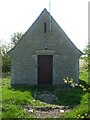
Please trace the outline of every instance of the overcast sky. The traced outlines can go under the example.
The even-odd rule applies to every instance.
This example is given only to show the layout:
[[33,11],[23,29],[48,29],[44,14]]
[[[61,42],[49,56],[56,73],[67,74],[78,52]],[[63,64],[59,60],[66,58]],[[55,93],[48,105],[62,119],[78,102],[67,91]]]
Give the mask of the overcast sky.
[[[0,0],[0,40],[6,41],[9,42],[12,34],[15,32],[25,32],[32,24],[40,14],[45,7],[48,11],[49,9],[49,0]],[[85,47],[88,42],[88,1],[90,0],[51,0],[51,14],[58,23],[62,28],[75,45],[81,50]]]

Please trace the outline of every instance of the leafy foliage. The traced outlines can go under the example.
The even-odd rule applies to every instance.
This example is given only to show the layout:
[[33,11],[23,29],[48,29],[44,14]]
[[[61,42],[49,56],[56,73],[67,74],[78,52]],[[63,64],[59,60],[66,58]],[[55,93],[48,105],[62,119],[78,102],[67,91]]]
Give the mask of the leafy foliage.
[[75,83],[75,81],[71,78],[70,80],[67,76],[64,80],[64,84],[65,83],[74,88],[74,87],[78,87],[84,90],[85,91],[89,91],[89,85],[87,85],[87,89],[84,85]]
[[90,43],[88,43],[88,44],[84,49],[83,51],[85,55],[84,58],[85,61],[87,66],[88,66],[89,72],[90,70]]
[[10,72],[11,65],[10,62],[10,58],[8,54],[6,53],[11,49],[11,45],[9,44],[2,44],[0,48],[1,49],[2,63],[2,72],[5,73]]
[[10,72],[11,66],[10,60],[10,56],[7,54],[10,49],[16,45],[16,44],[22,36],[24,34],[21,32],[19,33],[18,31],[16,34],[15,32],[12,36],[11,34],[11,43],[2,43],[2,46],[1,44],[0,48],[2,59],[2,71],[3,73],[7,73]]
[[88,93],[83,96],[80,104],[72,109],[71,111],[62,115],[61,118],[68,118],[71,119],[69,118],[73,119],[72,118],[76,119],[80,119],[84,118],[82,119],[90,118],[90,110],[88,108]]
[[14,47],[16,44],[21,38],[23,34],[22,32],[17,32],[12,35],[11,36],[11,43]]
[[[88,107],[89,103],[88,102],[89,100],[87,99],[90,99],[90,97],[87,96],[89,96],[90,88],[88,84],[86,84],[86,82],[81,80],[79,81],[83,84],[77,84],[73,81],[75,80],[70,80],[68,77],[64,79],[64,82],[69,85],[70,85],[71,87],[73,82],[74,86],[75,87],[78,86],[78,88],[82,88],[77,92],[80,92],[80,90],[84,92],[81,92],[86,94],[83,94],[82,98],[79,105],[77,106],[68,113],[63,114],[61,117],[62,118],[71,118],[82,119],[86,119],[90,118],[90,110],[88,109],[89,105]],[[85,75],[85,70],[84,73],[83,75]],[[75,88],[72,88],[74,89],[75,89]]]
[[85,52],[83,53],[87,55],[90,54],[90,43],[88,43],[88,45],[84,48],[83,52]]

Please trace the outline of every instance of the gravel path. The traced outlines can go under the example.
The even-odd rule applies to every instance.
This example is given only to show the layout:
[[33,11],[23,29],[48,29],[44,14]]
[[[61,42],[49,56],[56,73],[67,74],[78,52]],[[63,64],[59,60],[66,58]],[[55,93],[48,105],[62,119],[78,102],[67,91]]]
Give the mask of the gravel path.
[[38,117],[36,118],[56,118],[60,117],[61,114],[65,112],[69,112],[70,110],[68,106],[52,106],[44,107],[36,106],[32,108],[31,106],[24,106],[24,111],[26,111],[31,114],[35,114],[34,115]]
[[56,96],[53,94],[51,94],[46,91],[44,91],[44,93],[38,95],[37,98],[38,98],[42,101],[48,105],[46,106],[42,106],[44,107],[38,106],[33,106],[35,107],[28,106],[24,106],[24,111],[29,112],[27,113],[34,114],[36,116],[38,117],[36,118],[58,118],[61,114],[65,112],[69,112],[70,110],[71,109],[67,106],[64,106],[54,105],[54,102],[58,100]]

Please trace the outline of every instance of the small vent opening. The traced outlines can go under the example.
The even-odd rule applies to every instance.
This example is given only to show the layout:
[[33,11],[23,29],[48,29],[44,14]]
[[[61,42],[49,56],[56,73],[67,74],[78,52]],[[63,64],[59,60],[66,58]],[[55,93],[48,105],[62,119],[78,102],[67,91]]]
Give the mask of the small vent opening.
[[44,33],[48,32],[47,31],[47,23],[45,21],[44,26]]

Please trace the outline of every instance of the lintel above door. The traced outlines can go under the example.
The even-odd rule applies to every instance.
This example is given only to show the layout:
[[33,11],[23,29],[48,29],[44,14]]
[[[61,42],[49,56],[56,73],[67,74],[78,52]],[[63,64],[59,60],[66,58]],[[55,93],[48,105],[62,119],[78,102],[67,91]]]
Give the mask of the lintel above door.
[[38,55],[54,55],[55,54],[55,50],[35,50],[35,54]]

